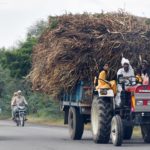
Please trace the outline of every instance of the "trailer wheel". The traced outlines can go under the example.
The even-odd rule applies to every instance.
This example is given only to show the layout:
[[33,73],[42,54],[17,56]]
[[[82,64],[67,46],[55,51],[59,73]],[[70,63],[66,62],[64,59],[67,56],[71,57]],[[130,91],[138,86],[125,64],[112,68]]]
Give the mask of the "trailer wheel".
[[143,139],[145,143],[150,143],[150,125],[142,125],[141,127],[141,131]]
[[132,136],[133,130],[133,126],[130,126],[124,125],[124,137],[123,135],[124,138],[122,139],[129,140],[130,140]]
[[114,145],[115,146],[121,146],[122,145],[123,137],[123,126],[122,121],[119,115],[117,115],[112,118],[111,127],[111,134],[112,142]]
[[110,138],[111,124],[112,112],[111,114],[112,110],[112,109],[110,101],[106,99],[102,99],[97,97],[94,97],[92,104],[91,113],[91,121],[92,129],[93,139],[95,143],[108,143]]
[[83,137],[82,136],[84,129],[84,125],[83,116],[80,114],[79,109],[78,109],[74,107],[70,107],[68,116],[68,120],[69,130],[70,136],[72,140],[79,140]]

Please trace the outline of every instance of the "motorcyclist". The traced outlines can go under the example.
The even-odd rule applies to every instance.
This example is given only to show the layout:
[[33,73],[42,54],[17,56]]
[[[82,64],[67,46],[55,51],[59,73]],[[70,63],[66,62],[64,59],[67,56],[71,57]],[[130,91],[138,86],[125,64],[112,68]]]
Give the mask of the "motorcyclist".
[[12,109],[13,113],[12,111],[13,116],[13,120],[15,115],[15,114],[18,109],[18,106],[27,106],[28,104],[24,96],[22,96],[22,93],[20,89],[17,93],[17,94],[18,95],[13,98],[11,103]]
[[11,100],[11,105],[12,115],[12,119],[14,119],[14,108],[15,110],[14,106],[15,108],[14,101],[17,101],[15,99],[17,98],[17,94],[19,93],[16,92],[15,91]]

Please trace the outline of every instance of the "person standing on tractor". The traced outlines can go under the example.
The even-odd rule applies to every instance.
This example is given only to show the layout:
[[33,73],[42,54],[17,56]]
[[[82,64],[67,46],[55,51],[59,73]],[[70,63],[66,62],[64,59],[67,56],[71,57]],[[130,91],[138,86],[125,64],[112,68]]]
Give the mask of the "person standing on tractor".
[[111,88],[116,96],[116,91],[117,91],[115,78],[116,77],[112,78],[112,74],[113,74],[109,67],[109,64],[106,63],[103,67],[103,70],[99,73],[98,80],[98,85],[96,86],[96,90],[103,89],[110,89]]
[[149,82],[150,78],[149,80],[150,76],[150,72],[148,68],[149,65],[147,61],[145,60],[143,60],[140,68],[137,69],[136,73],[137,83],[141,84],[146,85],[150,84],[150,80]]
[[[131,77],[135,76],[134,71],[131,65],[130,64],[129,60],[124,58],[124,56],[121,61],[122,68],[119,69],[117,73],[117,78],[119,78],[121,76],[128,79],[130,77]],[[117,94],[115,98],[117,106],[120,106],[121,102],[121,96],[122,86],[119,84],[117,84]]]
[[148,64],[149,66],[148,61],[144,60],[143,60],[142,64],[141,75],[143,82],[142,81],[143,85],[148,85],[149,83],[150,72],[148,68]]

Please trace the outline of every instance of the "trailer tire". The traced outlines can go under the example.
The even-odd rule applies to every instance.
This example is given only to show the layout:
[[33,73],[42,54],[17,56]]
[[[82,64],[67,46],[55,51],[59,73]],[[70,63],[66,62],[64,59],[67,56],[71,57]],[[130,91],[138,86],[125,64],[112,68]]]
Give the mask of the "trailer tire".
[[111,134],[112,142],[114,146],[121,146],[123,141],[123,126],[121,118],[119,115],[117,115],[112,118],[111,127]]
[[70,137],[72,140],[80,140],[82,137],[84,129],[84,123],[83,116],[80,114],[79,109],[78,109],[74,107],[70,107],[69,110],[68,118],[68,122]]
[[130,126],[124,125],[124,138],[122,139],[129,140],[130,140],[132,136],[133,130],[133,126]]
[[150,143],[150,125],[141,125],[141,131],[143,139],[145,143]]
[[111,125],[112,113],[112,109],[110,100],[99,98],[95,96],[92,103],[91,114],[91,119],[92,131],[93,139],[95,143],[108,143],[110,138]]

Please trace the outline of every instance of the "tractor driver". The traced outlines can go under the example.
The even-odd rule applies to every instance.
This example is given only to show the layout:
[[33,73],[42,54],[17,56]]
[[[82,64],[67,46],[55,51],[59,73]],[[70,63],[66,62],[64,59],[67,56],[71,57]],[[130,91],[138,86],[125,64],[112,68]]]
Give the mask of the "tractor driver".
[[123,75],[123,77],[127,77],[134,76],[134,71],[131,65],[130,64],[129,60],[124,58],[122,58],[121,62],[122,66],[123,67],[119,69],[117,73],[117,78],[119,75]]
[[[129,60],[124,58],[122,58],[121,62],[122,68],[119,69],[117,73],[117,79],[120,75],[126,78],[133,76],[135,76],[134,71],[131,65],[130,64]],[[120,95],[121,97],[122,86],[119,84],[117,84],[117,94],[115,98],[117,106],[120,106],[121,102],[121,100]]]

